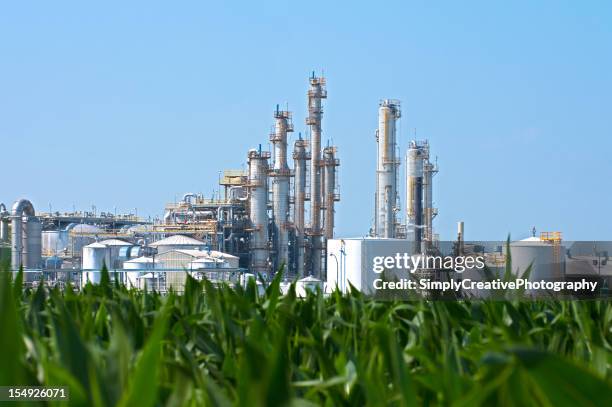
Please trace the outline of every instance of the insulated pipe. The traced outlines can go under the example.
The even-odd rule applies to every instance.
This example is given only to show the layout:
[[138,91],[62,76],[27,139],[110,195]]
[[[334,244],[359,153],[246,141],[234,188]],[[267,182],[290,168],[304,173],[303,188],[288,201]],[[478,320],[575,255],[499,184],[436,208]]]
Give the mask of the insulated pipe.
[[400,161],[396,155],[396,121],[401,117],[400,102],[396,100],[386,99],[380,102],[378,116],[379,120],[377,134],[377,174],[375,216],[375,236],[385,238],[395,238],[395,233],[397,198],[397,171]]
[[25,266],[23,257],[24,249],[27,250],[27,244],[23,245],[23,220],[24,214],[28,219],[35,216],[34,208],[30,201],[25,199],[20,199],[13,204],[11,215],[12,233],[12,245],[11,266],[12,270],[16,271],[23,265]]
[[311,259],[311,267],[310,274],[321,279],[321,265],[323,250],[321,242],[321,203],[322,199],[321,194],[321,118],[323,113],[321,103],[322,99],[327,98],[327,92],[325,88],[326,82],[324,77],[315,77],[314,71],[310,81],[310,87],[308,93],[308,105],[309,115],[306,119],[306,124],[310,126],[311,137],[310,144],[311,161],[310,184],[310,227],[312,254]]

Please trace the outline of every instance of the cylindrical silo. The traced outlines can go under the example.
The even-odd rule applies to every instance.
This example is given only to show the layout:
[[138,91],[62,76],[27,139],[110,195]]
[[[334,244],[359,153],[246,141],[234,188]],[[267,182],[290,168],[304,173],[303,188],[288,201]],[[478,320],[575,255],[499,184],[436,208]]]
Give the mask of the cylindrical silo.
[[287,133],[293,131],[293,127],[291,123],[291,112],[287,111],[280,111],[278,105],[274,115],[275,119],[275,132],[271,134],[270,139],[273,143],[274,147],[274,155],[273,170],[271,173],[272,193],[273,225],[275,232],[275,240],[274,244],[276,252],[274,266],[276,271],[283,264],[285,268],[285,272],[287,272],[289,257],[289,197],[290,171],[287,162]]
[[104,265],[108,265],[110,262],[110,253],[109,249],[106,245],[96,242],[83,247],[82,252],[83,256],[82,260],[83,280],[82,279],[84,285],[88,281],[95,284],[100,282],[101,275],[100,271]]
[[249,244],[251,257],[250,266],[251,271],[255,273],[265,273],[269,272],[269,241],[268,224],[269,220],[267,211],[268,197],[268,160],[270,156],[269,152],[262,152],[260,147],[260,150],[250,150],[248,154],[249,177],[248,184],[250,191],[249,208],[249,212],[251,224],[251,232]]
[[312,251],[310,269],[310,274],[320,278],[321,274],[321,265],[323,250],[321,239],[321,205],[322,201],[321,190],[321,137],[322,99],[327,98],[326,83],[325,77],[315,77],[314,72],[310,80],[310,87],[308,93],[308,103],[309,115],[306,119],[306,124],[310,126],[311,139],[310,144],[311,161],[310,182],[310,225],[311,247]]
[[307,142],[302,139],[300,134],[299,140],[295,140],[293,157],[294,159],[294,196],[293,221],[295,228],[297,257],[296,258],[296,271],[299,278],[304,277],[304,249],[305,251],[304,238],[305,234],[304,225],[305,196],[306,182],[306,161],[310,158],[306,148]]
[[415,141],[411,141],[407,154],[407,184],[406,191],[407,195],[406,204],[406,220],[408,236],[414,240],[414,251],[420,252],[421,248],[423,221],[423,182],[424,154],[423,147]]
[[397,198],[397,172],[400,161],[396,153],[397,146],[396,135],[396,120],[401,118],[400,101],[387,99],[381,101],[379,105],[379,121],[377,133],[378,152],[377,161],[377,179],[375,229],[375,236],[386,238],[395,238],[395,233]]
[[565,275],[565,248],[560,241],[549,241],[536,237],[531,237],[526,239],[510,243],[510,249],[513,271],[520,278],[530,265],[532,266],[529,278],[530,281],[548,280],[546,281],[562,280]]

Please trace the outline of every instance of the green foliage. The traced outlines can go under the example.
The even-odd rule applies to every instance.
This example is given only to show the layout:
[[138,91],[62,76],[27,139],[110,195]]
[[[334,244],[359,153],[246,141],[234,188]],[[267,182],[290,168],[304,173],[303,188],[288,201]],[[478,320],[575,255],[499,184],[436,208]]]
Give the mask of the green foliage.
[[487,405],[612,405],[611,366],[612,307],[608,301],[444,301],[375,301],[356,291],[345,295],[335,292],[325,297],[321,292],[311,293],[305,298],[296,298],[294,285],[284,296],[280,291],[280,272],[261,296],[253,282],[243,287],[217,286],[188,277],[183,295],[131,290],[112,282],[107,271],[100,285],[88,285],[80,292],[41,288],[21,292],[19,276],[13,281],[10,273],[0,272],[0,385],[70,385],[71,405],[122,406],[240,405],[245,406],[316,405]]

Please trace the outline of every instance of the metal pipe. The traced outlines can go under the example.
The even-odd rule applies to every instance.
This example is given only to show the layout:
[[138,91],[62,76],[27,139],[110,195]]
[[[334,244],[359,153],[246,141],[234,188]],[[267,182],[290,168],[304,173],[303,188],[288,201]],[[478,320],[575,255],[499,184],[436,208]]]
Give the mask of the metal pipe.
[[321,104],[322,99],[327,98],[326,81],[324,77],[315,77],[314,72],[310,79],[310,87],[308,93],[308,105],[309,115],[306,119],[306,124],[310,126],[311,137],[310,144],[311,161],[310,186],[310,229],[312,253],[310,274],[319,278],[321,277],[321,265],[323,250],[321,242],[321,203],[322,199],[321,194],[321,120],[323,111]]
[[375,236],[386,238],[395,238],[396,212],[398,199],[397,192],[397,171],[400,161],[396,154],[396,122],[401,116],[400,103],[398,100],[386,99],[380,102],[379,107],[379,120],[377,134],[377,149],[378,153],[377,162],[377,182],[376,203],[375,208],[376,214],[375,219]]

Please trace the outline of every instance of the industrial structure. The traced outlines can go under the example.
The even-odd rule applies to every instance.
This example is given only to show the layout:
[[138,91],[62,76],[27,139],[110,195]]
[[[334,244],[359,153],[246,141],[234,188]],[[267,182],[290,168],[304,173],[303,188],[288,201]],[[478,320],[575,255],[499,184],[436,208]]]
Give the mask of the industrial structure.
[[27,200],[18,200],[10,213],[0,203],[0,241],[7,245],[11,228],[12,269],[17,270],[22,265],[34,279],[46,272],[45,281],[60,281],[82,284],[98,282],[103,265],[134,286],[141,285],[140,279],[159,288],[181,285],[183,268],[211,274],[221,264],[227,273],[247,272],[269,278],[282,267],[288,277],[324,279],[326,241],[334,236],[336,202],[340,199],[339,192],[337,147],[329,144],[322,149],[322,100],[327,98],[326,79],[313,74],[309,78],[307,120],[309,138],[298,137],[293,144],[293,169],[289,164],[288,139],[293,130],[292,112],[277,105],[273,113],[274,125],[268,140],[273,144],[269,152],[260,145],[246,154],[247,170],[225,170],[220,172],[218,192],[210,196],[187,192],[180,201],[166,204],[163,219],[144,220],[132,214],[97,213],[95,206],[90,212],[52,213],[35,214],[33,205]]
[[397,221],[396,216],[399,209],[398,185],[397,184],[400,161],[398,157],[396,134],[396,122],[401,116],[400,102],[396,100],[386,99],[379,104],[379,124],[376,132],[377,148],[376,188],[375,201],[375,215],[374,236],[381,238],[395,238]]
[[[429,140],[410,140],[405,151],[405,212],[401,210],[400,155],[398,121],[402,116],[400,100],[384,99],[379,102],[378,113],[374,215],[370,235],[363,238],[335,238],[335,204],[340,200],[338,176],[340,164],[337,147],[329,143],[322,149],[323,99],[327,98],[326,79],[313,74],[309,79],[307,116],[308,138],[300,133],[293,143],[293,169],[289,164],[289,136],[294,131],[293,113],[277,105],[273,113],[274,126],[270,135],[271,149],[249,149],[246,155],[246,169],[228,169],[219,172],[219,190],[211,196],[188,192],[177,202],[167,203],[162,219],[143,219],[131,213],[123,214],[96,211],[35,213],[33,204],[27,199],[17,199],[10,211],[0,202],[0,261],[11,246],[10,268],[15,271],[22,267],[26,270],[25,285],[33,285],[43,280],[48,283],[83,285],[100,281],[103,266],[129,286],[159,290],[182,290],[188,273],[195,278],[243,283],[251,276],[269,280],[280,268],[288,278],[299,278],[298,291],[320,287],[329,292],[336,287],[345,292],[352,286],[365,292],[372,292],[372,283],[378,276],[372,273],[372,262],[378,257],[402,253],[419,257],[433,255],[472,256],[482,254],[490,271],[497,273],[505,270],[505,261],[510,253],[514,266],[521,270],[530,268],[531,278],[553,280],[583,277],[593,278],[595,267],[600,281],[607,272],[608,284],[612,283],[612,262],[608,262],[612,245],[594,247],[563,243],[559,232],[546,232],[509,244],[509,253],[499,245],[492,251],[465,239],[464,223],[459,221],[456,240],[443,244],[434,230],[434,220],[438,212],[434,205],[434,177],[438,172],[437,159],[432,161]],[[426,266],[416,271],[416,277],[437,281],[441,278],[485,278],[467,271],[464,275],[449,274],[447,266]],[[488,295],[480,291],[461,295]]]

